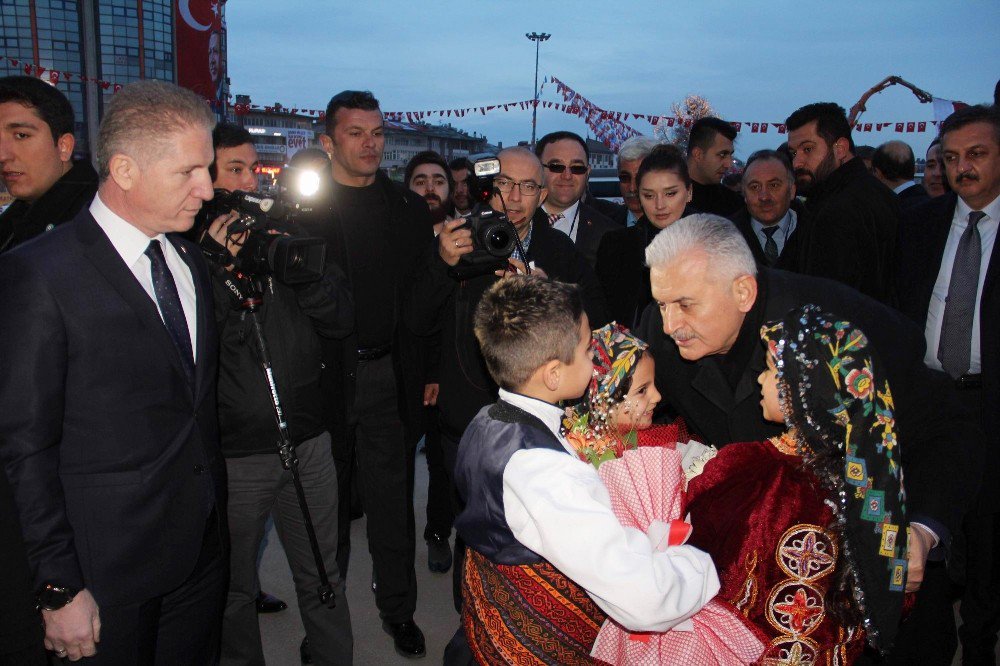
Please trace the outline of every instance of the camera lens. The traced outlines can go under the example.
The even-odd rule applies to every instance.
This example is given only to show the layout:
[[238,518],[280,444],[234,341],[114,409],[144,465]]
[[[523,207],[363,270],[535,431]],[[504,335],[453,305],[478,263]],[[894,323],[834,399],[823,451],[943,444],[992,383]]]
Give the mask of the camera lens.
[[503,257],[509,256],[514,247],[514,239],[507,225],[501,224],[493,224],[485,229],[483,235],[485,249],[494,256]]

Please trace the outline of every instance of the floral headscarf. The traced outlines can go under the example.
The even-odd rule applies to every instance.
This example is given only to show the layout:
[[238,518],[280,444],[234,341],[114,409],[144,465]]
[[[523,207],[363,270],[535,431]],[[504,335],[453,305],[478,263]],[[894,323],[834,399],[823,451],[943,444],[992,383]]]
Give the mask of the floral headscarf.
[[625,448],[637,448],[637,439],[634,431],[622,436],[608,422],[611,412],[617,403],[624,397],[626,381],[632,377],[638,362],[648,345],[631,334],[625,327],[613,322],[592,332],[591,351],[594,373],[587,391],[581,402],[567,408],[562,429],[564,434],[577,450],[581,458],[597,466],[604,461],[619,457]]
[[813,304],[791,311],[783,320],[765,325],[760,332],[776,362],[779,398],[787,426],[795,432],[796,445],[806,465],[833,494],[846,572],[846,582],[861,613],[870,644],[885,652],[892,644],[900,618],[907,567],[905,494],[893,410],[893,398],[878,357],[864,333],[852,324],[825,312]]

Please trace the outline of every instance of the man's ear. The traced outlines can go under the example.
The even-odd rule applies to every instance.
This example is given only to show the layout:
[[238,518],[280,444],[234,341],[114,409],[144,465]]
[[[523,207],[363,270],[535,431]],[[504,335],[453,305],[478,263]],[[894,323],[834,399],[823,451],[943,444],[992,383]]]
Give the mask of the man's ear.
[[109,165],[109,174],[119,188],[125,191],[132,189],[138,181],[139,177],[139,171],[137,162],[130,156],[121,153],[117,153],[110,158]]
[[551,360],[543,365],[540,369],[542,373],[542,380],[546,388],[550,391],[554,392],[558,390],[561,382],[562,364],[559,360]]
[[848,139],[843,136],[835,141],[832,147],[834,152],[834,156],[838,164],[841,164],[849,158],[850,152],[850,143]]
[[734,280],[732,286],[734,297],[736,300],[738,309],[744,314],[750,311],[756,300],[758,288],[756,278],[751,275],[742,275]]
[[73,152],[75,145],[75,136],[71,133],[66,133],[61,135],[56,142],[57,151],[62,162],[69,162],[72,160]]
[[320,141],[324,151],[326,152],[328,157],[331,157],[333,150],[333,144],[332,140],[326,133],[320,135]]
[[699,147],[693,147],[690,152],[689,156],[692,160],[699,161],[703,159],[705,151]]
[[545,201],[547,199],[548,191],[547,186],[540,189],[539,195],[538,206],[540,207]]

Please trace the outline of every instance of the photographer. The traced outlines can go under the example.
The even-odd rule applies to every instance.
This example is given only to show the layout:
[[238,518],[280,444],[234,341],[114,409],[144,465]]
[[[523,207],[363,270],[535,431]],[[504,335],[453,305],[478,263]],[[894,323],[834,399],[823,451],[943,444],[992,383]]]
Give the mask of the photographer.
[[[232,548],[229,590],[223,624],[223,661],[227,663],[264,663],[255,605],[257,592],[256,570],[257,556],[267,516],[272,514],[296,584],[298,604],[316,664],[351,664],[353,646],[349,612],[335,558],[337,539],[337,480],[320,395],[321,339],[347,335],[353,328],[353,303],[344,278],[331,263],[321,277],[304,283],[286,284],[256,264],[247,265],[247,253],[277,231],[257,228],[235,234],[230,227],[242,217],[236,210],[216,216],[218,203],[202,213],[208,223],[202,246],[214,261],[215,306],[220,338],[218,403],[223,454],[227,462],[229,496],[228,513]],[[279,431],[252,319],[233,292],[252,292],[251,281],[259,282],[262,301],[258,315],[290,437],[296,447],[300,478],[326,569],[336,594],[336,608],[325,607],[316,593],[320,580],[290,471],[284,469],[278,453]],[[251,174],[245,173],[257,159],[250,134],[238,126],[220,125],[213,134],[216,162],[212,170],[215,186],[250,184]],[[222,246],[236,259],[218,259]]]
[[[442,336],[438,403],[441,419],[442,445],[447,473],[453,475],[458,444],[466,427],[480,409],[496,400],[497,387],[488,373],[473,332],[473,314],[481,296],[505,271],[489,272],[462,280],[451,277],[449,271],[475,250],[470,230],[462,227],[465,219],[446,222],[432,257],[428,257],[436,278],[435,288],[423,301],[422,310],[414,312],[413,330],[421,335],[440,330]],[[607,322],[604,297],[593,271],[568,236],[552,228],[540,206],[547,196],[541,162],[531,151],[518,146],[499,153],[500,173],[494,178],[489,204],[492,209],[505,214],[516,231],[526,256],[516,250],[509,260],[509,270],[525,271],[525,263],[532,267],[532,275],[577,284],[581,287],[585,307],[593,327]],[[453,593],[456,607],[460,606],[462,547],[456,543]]]

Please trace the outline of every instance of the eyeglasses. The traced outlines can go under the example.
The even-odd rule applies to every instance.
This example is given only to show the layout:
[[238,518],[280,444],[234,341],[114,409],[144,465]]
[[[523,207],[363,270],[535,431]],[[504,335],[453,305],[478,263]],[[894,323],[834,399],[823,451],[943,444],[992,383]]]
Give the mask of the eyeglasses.
[[554,174],[561,174],[568,168],[573,175],[584,175],[589,171],[589,167],[582,165],[572,165],[568,166],[563,164],[552,162],[543,166]]
[[520,193],[524,196],[532,197],[538,194],[542,188],[536,183],[532,181],[526,181],[516,182],[508,178],[500,177],[496,177],[493,183],[496,188],[504,195],[510,194],[516,185],[519,189]]

